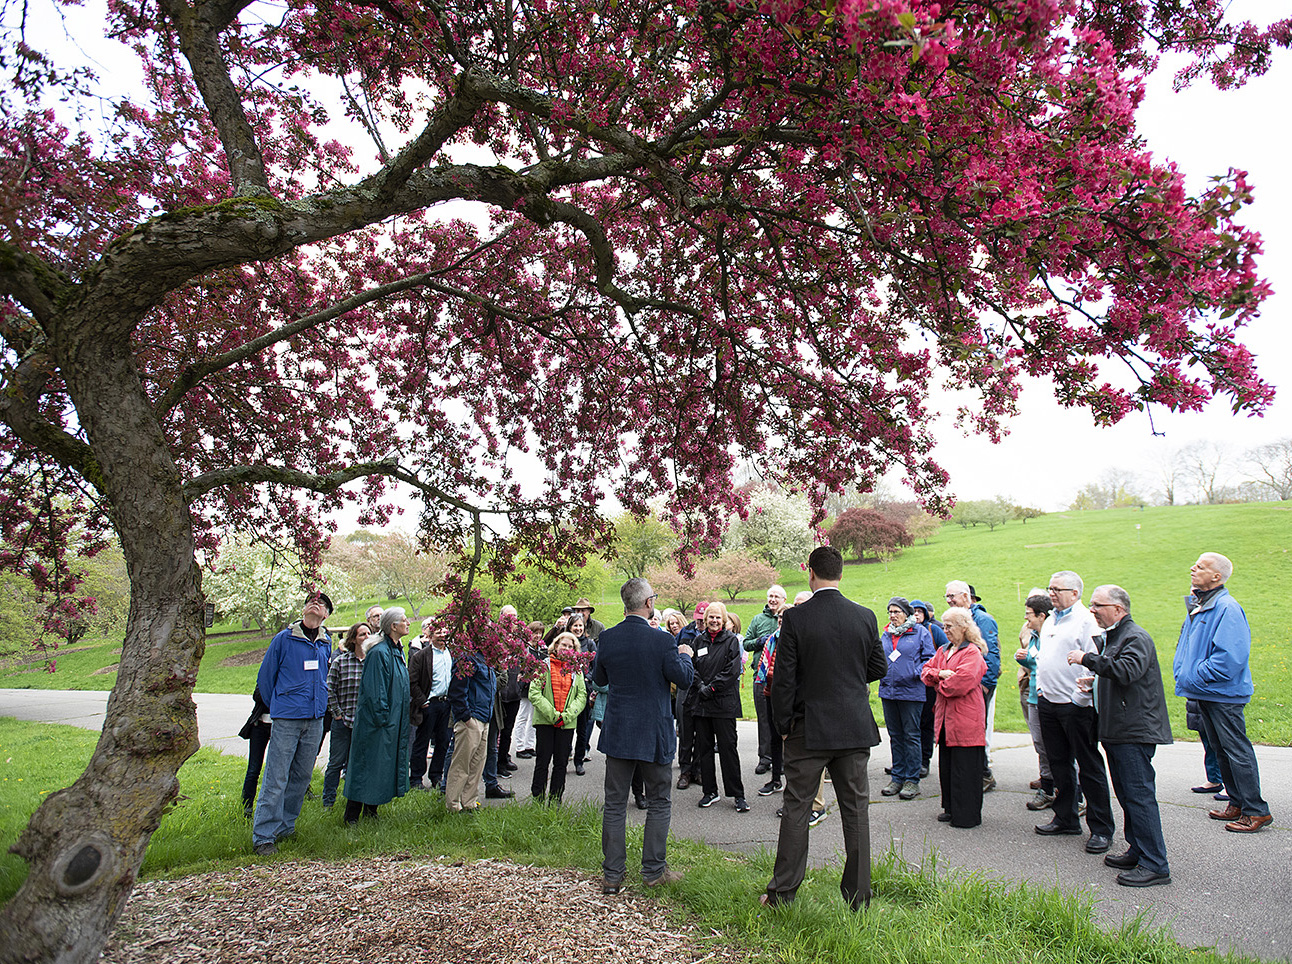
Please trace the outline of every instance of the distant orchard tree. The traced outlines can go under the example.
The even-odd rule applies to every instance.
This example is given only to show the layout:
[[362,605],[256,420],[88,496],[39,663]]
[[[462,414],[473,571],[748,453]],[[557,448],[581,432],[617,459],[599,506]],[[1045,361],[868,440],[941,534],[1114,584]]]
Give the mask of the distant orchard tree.
[[1255,485],[1280,501],[1292,499],[1292,436],[1251,450],[1246,455],[1247,465]]
[[613,559],[615,569],[626,578],[641,577],[652,567],[662,564],[678,544],[678,538],[671,528],[657,518],[653,513],[640,518],[626,511],[616,519],[610,554]]
[[1012,518],[1021,519],[1024,523],[1029,519],[1043,516],[1046,512],[1038,508],[1019,505],[1012,506]]
[[996,527],[1005,524],[1013,515],[1013,508],[1008,501],[1001,497],[989,500],[969,500],[957,503],[952,512],[951,519],[963,528],[985,524],[991,532]]
[[699,566],[700,573],[713,580],[714,585],[730,600],[735,600],[742,592],[750,590],[764,590],[781,579],[778,569],[746,553],[725,553],[716,559],[706,561]]
[[759,487],[750,494],[748,512],[745,518],[735,520],[729,530],[723,549],[746,551],[775,567],[806,560],[814,545],[813,531],[810,524],[811,510],[807,496],[793,495],[778,489]]
[[[241,619],[267,632],[276,632],[298,615],[307,585],[301,560],[292,550],[255,541],[245,535],[238,535],[223,547],[216,568],[205,576],[203,584],[207,597],[224,618]],[[317,585],[327,593],[336,606],[353,600],[347,576],[340,570],[324,562]]]
[[856,559],[862,559],[867,551],[873,551],[879,559],[881,549],[893,551],[912,544],[912,538],[904,524],[888,518],[881,512],[871,509],[849,509],[842,513],[828,533],[831,544],[843,551],[849,551]]
[[943,519],[923,511],[918,511],[907,517],[904,524],[909,534],[915,539],[919,539],[923,544],[927,544],[929,539],[942,527]]
[[667,565],[650,570],[645,577],[658,595],[657,603],[661,607],[672,607],[678,609],[689,619],[694,608],[700,601],[711,601],[720,593],[713,575],[700,566],[693,576],[686,576],[679,572],[675,566]]

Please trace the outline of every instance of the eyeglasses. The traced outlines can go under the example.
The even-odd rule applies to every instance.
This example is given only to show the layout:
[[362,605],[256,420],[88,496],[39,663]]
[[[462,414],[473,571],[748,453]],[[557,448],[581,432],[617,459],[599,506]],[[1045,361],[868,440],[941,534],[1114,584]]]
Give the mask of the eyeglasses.
[[1055,594],[1063,592],[1078,592],[1080,591],[1072,588],[1051,586],[1047,588],[1047,592],[1050,593]]
[[959,594],[952,593],[948,593],[943,597],[948,600],[953,600]]
[[1105,604],[1095,603],[1091,602],[1088,608],[1092,610],[1106,608],[1120,608],[1118,604]]

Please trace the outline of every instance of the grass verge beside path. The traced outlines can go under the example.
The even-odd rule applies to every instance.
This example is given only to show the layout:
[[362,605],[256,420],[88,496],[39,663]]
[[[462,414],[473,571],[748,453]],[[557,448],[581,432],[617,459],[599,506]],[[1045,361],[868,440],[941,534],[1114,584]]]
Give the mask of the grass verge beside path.
[[[869,912],[859,915],[846,910],[838,894],[838,866],[812,871],[791,908],[766,910],[755,903],[771,872],[772,854],[745,857],[682,839],[670,843],[670,864],[687,872],[683,882],[666,888],[660,896],[748,953],[751,960],[798,962],[881,960],[960,964],[1016,964],[1021,961],[1075,961],[1108,964],[1205,964],[1251,960],[1182,948],[1163,932],[1137,920],[1116,931],[1104,931],[1095,923],[1089,903],[1053,890],[995,885],[977,876],[941,872],[930,855],[922,867],[910,867],[891,852],[877,857],[874,872],[875,899]],[[268,862],[288,862],[294,857],[343,860],[382,854],[406,854],[453,861],[492,857],[527,864],[578,868],[595,880],[600,868],[600,809],[591,805],[550,809],[530,804],[490,807],[475,816],[449,815],[437,796],[418,793],[383,807],[379,819],[352,829],[342,826],[339,815],[308,802],[293,837]],[[261,860],[250,855],[250,826],[241,814],[240,791],[245,763],[203,749],[181,771],[181,798],[164,818],[149,847],[141,876],[168,877],[225,869]],[[81,729],[0,718],[0,848],[0,902],[14,894],[26,873],[23,863],[7,851],[40,800],[81,773],[97,736]],[[641,850],[641,829],[630,827],[629,862]]]

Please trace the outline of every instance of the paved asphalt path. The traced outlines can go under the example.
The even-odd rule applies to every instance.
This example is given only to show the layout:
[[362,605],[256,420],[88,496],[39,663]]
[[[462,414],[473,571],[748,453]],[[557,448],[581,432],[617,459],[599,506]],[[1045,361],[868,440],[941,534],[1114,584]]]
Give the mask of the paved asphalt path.
[[[1005,884],[1027,881],[1089,896],[1100,919],[1113,924],[1142,915],[1169,929],[1183,946],[1213,946],[1268,960],[1292,960],[1292,747],[1258,747],[1263,792],[1276,819],[1273,825],[1252,836],[1224,832],[1223,825],[1207,818],[1206,810],[1219,804],[1189,790],[1204,779],[1200,744],[1180,743],[1159,749],[1156,759],[1158,789],[1173,878],[1173,885],[1134,890],[1117,886],[1114,871],[1083,850],[1084,837],[1042,837],[1031,832],[1034,824],[1048,821],[1050,810],[1037,815],[1024,808],[1037,767],[1028,736],[998,733],[993,762],[1000,788],[985,797],[983,826],[962,831],[935,821],[940,808],[936,764],[920,798],[907,802],[878,795],[890,757],[886,743],[871,752],[871,840],[876,855],[890,846],[908,862],[916,865],[935,850],[940,872],[978,871]],[[751,813],[737,814],[727,798],[704,810],[698,809],[699,788],[674,792],[672,833],[733,851],[748,852],[776,848],[778,795],[760,799],[755,792],[766,780],[754,774],[755,724],[739,723],[739,743]],[[101,729],[106,693],[0,689],[0,715]],[[202,744],[245,755],[247,744],[236,735],[250,711],[250,697],[195,693]],[[827,785],[828,818],[811,832],[811,858],[817,865],[836,860],[842,848],[841,826]],[[594,753],[584,778],[569,774],[566,798],[600,799],[603,772],[600,754]],[[529,785],[530,761],[523,761],[511,784],[523,798]],[[645,816],[630,806],[630,822]],[[1125,849],[1120,836],[1112,849]]]

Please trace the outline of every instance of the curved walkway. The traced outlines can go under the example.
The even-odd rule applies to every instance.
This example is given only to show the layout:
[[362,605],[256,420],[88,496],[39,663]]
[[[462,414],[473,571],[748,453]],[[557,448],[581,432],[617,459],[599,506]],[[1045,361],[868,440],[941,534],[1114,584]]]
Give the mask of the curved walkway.
[[[1215,947],[1273,961],[1292,960],[1292,747],[1258,747],[1263,790],[1276,822],[1254,836],[1228,833],[1205,813],[1216,804],[1207,796],[1190,793],[1190,787],[1203,781],[1202,753],[1198,743],[1180,743],[1159,749],[1156,759],[1159,795],[1173,878],[1171,886],[1133,889],[1116,886],[1113,871],[1083,849],[1084,837],[1043,838],[1032,833],[1032,826],[1050,817],[1025,810],[1029,781],[1035,777],[1035,758],[1027,735],[998,734],[994,765],[1000,788],[985,797],[983,826],[966,832],[935,821],[939,809],[936,766],[918,799],[907,802],[878,795],[889,758],[887,745],[874,748],[871,767],[871,833],[874,852],[882,852],[889,842],[908,862],[917,863],[932,849],[941,869],[977,870],[1004,883],[1026,881],[1090,896],[1101,919],[1113,924],[1142,915],[1172,930],[1182,945]],[[776,848],[778,795],[761,799],[755,792],[766,778],[754,776],[754,724],[739,723],[745,786],[753,810],[738,815],[725,799],[703,811],[696,807],[700,790],[674,791],[673,833],[741,853]],[[107,693],[0,689],[0,715],[100,729]],[[195,693],[202,744],[245,755],[247,743],[236,736],[251,709],[249,696]],[[831,860],[842,850],[841,824],[833,811],[811,834],[811,856],[817,865]],[[567,797],[600,799],[602,770],[596,753],[584,777],[569,776]],[[511,783],[521,795],[528,785],[529,762],[519,761],[522,768]],[[630,820],[642,820],[642,814],[630,807]],[[1120,837],[1114,841],[1114,850],[1125,849]]]

